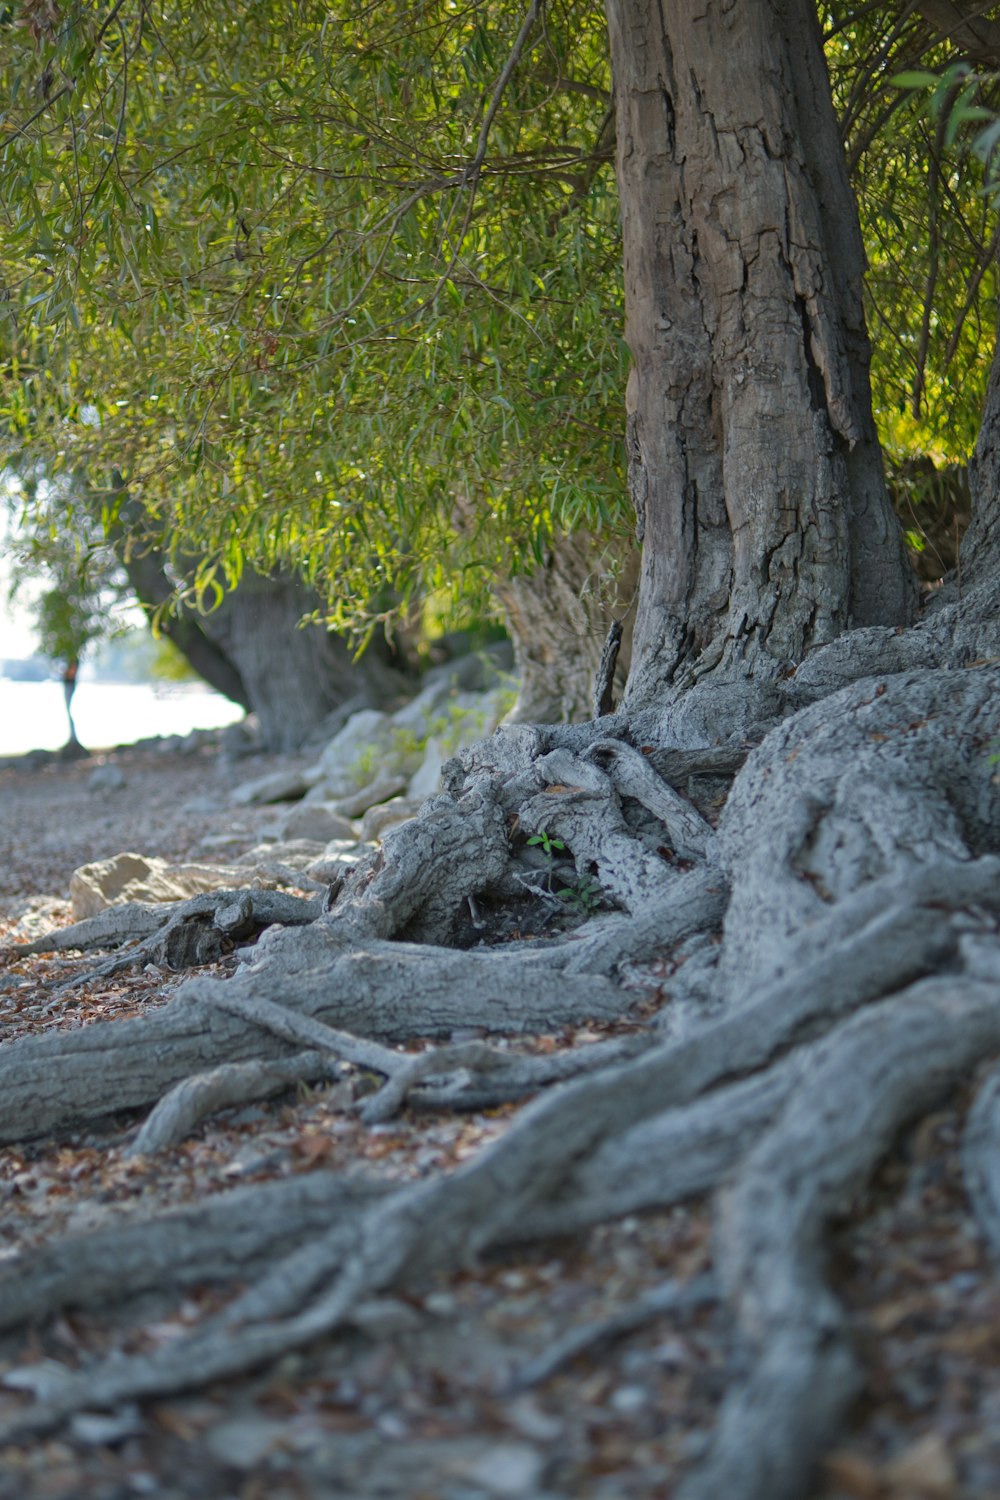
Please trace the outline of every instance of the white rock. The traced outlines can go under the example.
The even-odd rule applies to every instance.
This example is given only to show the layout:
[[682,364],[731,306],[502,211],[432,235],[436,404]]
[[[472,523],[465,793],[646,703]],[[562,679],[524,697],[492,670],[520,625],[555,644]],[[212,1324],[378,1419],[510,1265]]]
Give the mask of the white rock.
[[441,745],[437,739],[431,738],[427,743],[423,763],[411,779],[407,791],[407,797],[420,801],[437,793],[441,785],[441,771],[444,761]]
[[339,812],[335,804],[317,801],[300,803],[289,812],[281,823],[280,836],[284,840],[302,838],[328,843],[334,839],[351,840],[354,836],[350,821]]
[[57,1398],[73,1382],[73,1372],[60,1362],[49,1358],[43,1358],[28,1365],[14,1367],[0,1375],[0,1384],[11,1389],[27,1391],[43,1402]]
[[286,841],[276,841],[259,844],[239,857],[236,863],[243,884],[249,876],[246,866],[257,872],[278,866],[286,866],[297,870],[304,869],[307,864],[321,855],[325,847],[322,840],[298,838]]
[[379,751],[387,751],[391,737],[392,723],[390,716],[376,710],[368,709],[354,714],[343,728],[327,745],[319,760],[320,779],[330,787],[342,784],[344,794],[371,778],[371,770],[380,763],[375,757]]
[[380,775],[377,779],[349,795],[338,799],[331,804],[335,811],[345,818],[356,818],[376,805],[385,803],[407,788],[407,778],[402,775],[389,773]]
[[206,1434],[205,1443],[215,1458],[238,1469],[246,1470],[256,1467],[269,1451],[276,1447],[288,1433],[288,1423],[266,1418],[258,1413],[249,1413],[245,1415],[236,1416],[217,1425]]
[[409,798],[397,797],[391,800],[369,808],[362,821],[361,837],[366,842],[380,838],[386,830],[415,816],[422,803]]
[[633,1415],[650,1404],[651,1392],[641,1385],[630,1384],[618,1387],[610,1395],[609,1404],[612,1409],[623,1415]]
[[452,695],[444,706],[442,716],[446,716],[448,723],[438,731],[445,756],[453,755],[456,750],[486,737],[491,734],[509,708],[510,696],[503,688],[484,693],[463,692]]
[[305,873],[314,879],[331,881],[347,874],[352,866],[356,865],[363,856],[370,852],[370,847],[354,842],[332,840],[326,847],[321,855],[306,867]]
[[451,679],[444,677],[431,682],[407,704],[392,716],[394,727],[408,731],[421,739],[427,736],[436,720],[446,711],[446,706],[453,693]]
[[[211,815],[218,811],[220,806],[219,799],[210,795],[200,794],[184,804],[182,810],[186,813],[196,815]],[[229,838],[231,835],[222,835],[223,838]],[[207,844],[209,839],[201,841]]]
[[525,1443],[499,1442],[486,1448],[473,1460],[455,1466],[465,1478],[481,1486],[491,1495],[519,1497],[532,1494],[540,1484],[544,1467],[543,1457],[536,1449]]
[[246,882],[246,872],[228,867],[192,864],[170,865],[167,861],[130,852],[124,852],[79,868],[71,875],[70,892],[74,921],[95,915],[110,906],[130,901],[179,901],[198,893]]
[[114,1413],[78,1413],[71,1419],[70,1428],[73,1437],[79,1442],[87,1446],[108,1446],[117,1444],[143,1431],[144,1425],[139,1409],[130,1404],[119,1408]]
[[230,802],[235,805],[264,804],[297,800],[303,797],[313,784],[308,772],[282,770],[239,784],[230,793]]
[[126,778],[120,767],[110,762],[96,767],[91,773],[87,781],[87,787],[90,792],[111,791],[118,791],[124,788],[126,784]]

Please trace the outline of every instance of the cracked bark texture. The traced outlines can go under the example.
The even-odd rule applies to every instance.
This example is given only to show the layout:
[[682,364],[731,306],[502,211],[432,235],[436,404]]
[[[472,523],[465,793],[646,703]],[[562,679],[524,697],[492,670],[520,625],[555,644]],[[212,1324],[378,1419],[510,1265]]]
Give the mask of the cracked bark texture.
[[972,503],[972,518],[962,542],[959,580],[962,590],[995,578],[1000,574],[1000,339],[999,337],[990,372],[977,444],[968,468]]
[[837,135],[814,9],[803,0],[729,6],[715,0],[698,8],[607,0],[616,102],[626,286],[626,335],[634,362],[627,395],[630,483],[644,552],[628,705],[666,707],[671,692],[705,676],[772,678],[851,625],[906,622],[916,597],[885,491],[870,405],[868,345],[860,299],[862,252],[856,212]]

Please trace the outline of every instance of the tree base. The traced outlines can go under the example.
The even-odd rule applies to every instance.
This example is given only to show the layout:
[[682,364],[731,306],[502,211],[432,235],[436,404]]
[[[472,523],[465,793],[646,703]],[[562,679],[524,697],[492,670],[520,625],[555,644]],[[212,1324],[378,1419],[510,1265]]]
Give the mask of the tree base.
[[[386,836],[381,853],[354,871],[321,915],[289,909],[248,948],[233,979],[191,978],[167,1007],[147,1017],[16,1042],[1,1057],[0,1128],[9,1142],[74,1129],[116,1110],[152,1110],[131,1147],[141,1157],[177,1141],[211,1110],[304,1081],[369,1073],[380,1081],[358,1107],[371,1125],[407,1110],[473,1110],[536,1096],[485,1150],[450,1171],[400,1185],[323,1174],[221,1194],[198,1207],[57,1243],[6,1262],[0,1275],[0,1320],[9,1328],[203,1284],[246,1283],[227,1303],[161,1346],[73,1371],[27,1366],[6,1380],[36,1393],[2,1434],[19,1443],[96,1413],[241,1375],[360,1327],[369,1339],[416,1314],[405,1297],[497,1250],[579,1233],[607,1219],[717,1195],[712,1281],[664,1287],[508,1377],[518,1389],[538,1388],[590,1343],[718,1298],[731,1326],[732,1366],[712,1445],[680,1487],[685,1498],[801,1496],[865,1378],[825,1272],[824,1240],[903,1127],[972,1076],[978,1060],[1000,1053],[998,779],[993,775],[1000,669],[978,663],[863,678],[781,721],[741,766],[742,749],[675,750],[638,739],[624,715],[581,726],[509,726],[448,764],[445,793]],[[999,1128],[993,1079],[973,1113],[966,1156],[975,1214],[996,1245],[1000,1183],[989,1164]],[[213,932],[256,933],[252,902],[278,893],[229,893],[200,900]],[[584,1047],[547,1049],[490,1041],[628,1019],[626,1032]],[[481,915],[506,906],[533,911],[527,938]],[[652,1015],[641,1003],[655,967],[662,1004]],[[733,782],[720,817],[718,788]]]

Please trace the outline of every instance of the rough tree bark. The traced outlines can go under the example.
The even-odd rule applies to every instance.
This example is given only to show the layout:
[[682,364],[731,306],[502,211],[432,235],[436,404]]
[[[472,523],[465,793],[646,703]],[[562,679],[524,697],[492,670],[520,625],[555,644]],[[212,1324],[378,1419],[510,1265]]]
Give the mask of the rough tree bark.
[[[643,571],[628,703],[667,711],[704,674],[765,684],[852,624],[904,623],[913,613],[914,591],[885,491],[871,411],[867,341],[860,298],[862,248],[812,7],[798,2],[662,7],[642,0],[608,0],[625,260],[627,339],[635,362],[627,396],[630,482],[643,549]],[[722,724],[693,725],[691,733],[733,733],[731,698]],[[688,695],[675,721],[690,718],[698,695]]]
[[391,665],[385,642],[375,638],[358,661],[343,640],[320,625],[301,626],[302,619],[320,605],[319,599],[291,574],[269,576],[247,573],[214,611],[200,619],[201,629],[235,667],[260,724],[262,741],[269,750],[280,752],[297,748],[334,709],[351,699],[362,698],[357,706],[376,706],[397,695],[406,687],[405,673]]
[[623,637],[615,671],[616,695],[620,699],[628,674],[639,558],[637,549],[622,542],[616,548],[614,576],[608,568],[610,543],[599,545],[591,535],[584,532],[557,537],[539,569],[494,581],[494,592],[503,607],[520,678],[519,698],[510,719],[521,722],[580,722],[593,714],[594,686],[611,620],[623,622]]
[[[792,1500],[803,1495],[866,1375],[825,1272],[824,1240],[900,1130],[1000,1054],[1000,785],[991,760],[1000,736],[1000,583],[992,543],[999,496],[991,473],[992,405],[978,458],[980,522],[966,543],[969,589],[916,623],[904,557],[884,498],[868,406],[858,242],[809,0],[702,0],[700,7],[610,0],[627,264],[632,481],[645,551],[631,690],[620,712],[582,725],[508,725],[446,766],[445,789],[340,883],[309,926],[266,932],[229,981],[197,976],[153,1016],[32,1038],[0,1050],[0,1130],[7,1141],[61,1133],[116,1107],[146,1110],[167,1096],[140,1139],[144,1149],[185,1129],[213,1102],[260,1096],[296,1071],[313,1079],[336,1059],[386,1078],[363,1117],[380,1120],[399,1107],[467,1108],[537,1094],[488,1148],[451,1171],[389,1188],[316,1175],[220,1195],[198,1222],[186,1210],[5,1259],[0,1276],[0,1323],[32,1325],[78,1305],[95,1311],[157,1286],[246,1281],[229,1303],[168,1343],[73,1370],[33,1369],[14,1384],[37,1393],[0,1435],[23,1440],[98,1411],[241,1373],[362,1322],[373,1300],[501,1248],[702,1193],[717,1195],[714,1293],[729,1317],[731,1374],[708,1455],[677,1478],[684,1500]],[[522,1032],[629,1011],[628,973],[655,958],[666,975],[661,1011],[626,1039],[540,1057],[452,1036],[455,1030]],[[996,1244],[1000,1121],[995,1068],[970,1118],[965,1154],[973,1211]],[[572,856],[579,918],[490,942],[489,913],[553,903],[551,868],[529,840],[544,834]],[[622,1315],[623,1326],[684,1301],[671,1287]],[[421,1038],[438,1046],[401,1053],[385,1043]],[[529,1371],[536,1385],[559,1361]],[[480,941],[468,950],[469,910]]]

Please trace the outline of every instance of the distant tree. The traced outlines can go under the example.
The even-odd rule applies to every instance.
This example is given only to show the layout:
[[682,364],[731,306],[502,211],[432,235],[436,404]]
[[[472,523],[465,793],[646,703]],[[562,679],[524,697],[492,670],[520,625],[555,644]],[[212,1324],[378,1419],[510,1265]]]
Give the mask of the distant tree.
[[[231,584],[251,565],[261,574],[300,567],[337,627],[368,631],[389,589],[399,611],[430,592],[496,611],[493,581],[539,573],[523,655],[535,655],[532,634],[586,677],[594,667],[615,599],[608,585],[631,531],[621,436],[625,372],[613,125],[604,20],[599,7],[555,0],[526,19],[514,1],[459,10],[441,0],[334,9],[315,0],[289,10],[268,0],[237,14],[221,3],[160,8],[154,27],[141,4],[75,6],[71,27],[50,7],[33,7],[31,26],[8,30],[4,78],[13,92],[21,144],[0,140],[3,197],[9,206],[0,272],[15,293],[1,332],[12,377],[3,411],[12,433],[104,484],[115,465],[164,536],[183,539]],[[544,580],[554,551],[581,526],[595,539],[585,577],[608,602],[568,632]]]
[[274,751],[296,749],[330,712],[349,699],[376,703],[398,694],[406,683],[399,655],[381,638],[357,663],[345,642],[322,625],[302,626],[303,617],[320,609],[321,599],[290,570],[264,577],[248,569],[234,586],[215,583],[196,555],[167,541],[142,509],[116,489],[113,513],[85,480],[66,474],[54,478],[22,456],[15,506],[18,516],[11,543],[18,568],[12,589],[30,599],[42,652],[62,665],[69,712],[78,664],[92,644],[121,633],[124,604],[140,605],[155,632],[173,644],[207,683],[256,716],[262,746]]
[[18,521],[10,533],[9,546],[13,566],[8,596],[25,600],[36,631],[38,651],[58,668],[64,690],[69,731],[68,752],[80,749],[71,707],[81,662],[94,645],[119,633],[124,626],[114,607],[121,603],[127,590],[125,577],[97,521],[91,516],[78,516],[72,526],[66,526],[62,493],[66,481],[51,482],[39,465],[23,464],[18,480],[9,472],[7,511]]

